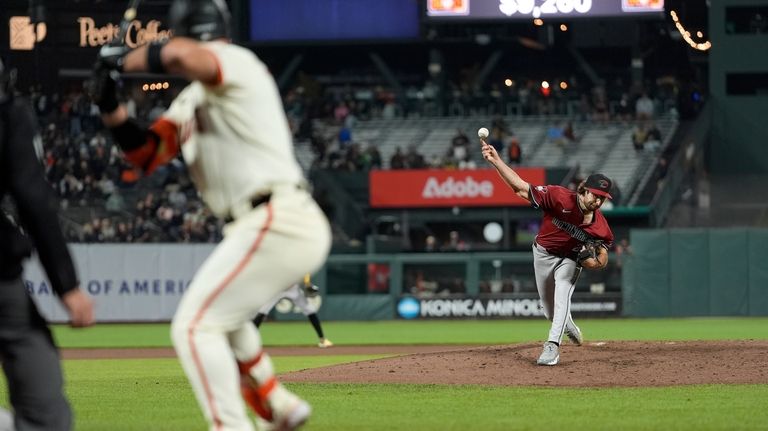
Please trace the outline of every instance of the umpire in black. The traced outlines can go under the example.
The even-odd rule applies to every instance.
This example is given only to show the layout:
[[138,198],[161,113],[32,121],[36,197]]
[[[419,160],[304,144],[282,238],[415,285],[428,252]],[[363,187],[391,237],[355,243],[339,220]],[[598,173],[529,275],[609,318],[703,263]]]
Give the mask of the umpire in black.
[[30,103],[14,97],[12,87],[13,75],[4,69],[0,60],[0,201],[8,194],[16,204],[19,226],[0,210],[0,359],[8,384],[16,431],[68,430],[72,428],[72,413],[63,391],[63,381],[57,349],[46,323],[29,295],[21,278],[23,261],[36,249],[51,285],[67,311],[73,327],[90,326],[94,320],[92,300],[78,286],[75,270],[58,221],[58,200],[45,179],[42,165],[36,155],[34,145],[36,122]]

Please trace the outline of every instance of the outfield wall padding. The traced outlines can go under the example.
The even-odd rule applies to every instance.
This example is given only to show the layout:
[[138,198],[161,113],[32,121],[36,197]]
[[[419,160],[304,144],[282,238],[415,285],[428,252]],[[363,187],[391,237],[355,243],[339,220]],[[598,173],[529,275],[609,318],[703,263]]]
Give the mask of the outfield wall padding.
[[709,293],[710,315],[748,315],[749,297],[749,273],[750,263],[745,254],[748,249],[748,235],[746,230],[742,229],[709,230],[709,244],[714,245],[709,250],[710,286]]
[[748,295],[749,297],[748,314],[754,316],[763,316],[768,315],[768,230],[751,230],[748,243],[749,257],[749,284]]
[[632,315],[657,316],[665,316],[670,314],[669,303],[670,280],[669,235],[667,231],[661,230],[648,230],[639,235],[632,231],[631,241],[632,253],[626,260],[623,276],[623,306],[625,314]]
[[705,230],[692,229],[683,231],[672,231],[669,236],[669,255],[670,261],[669,270],[670,282],[669,280],[670,292],[669,297],[670,313],[681,316],[697,316],[709,314],[709,245],[708,236]]
[[654,317],[667,316],[761,316],[768,315],[768,230],[747,228],[715,229],[696,229],[632,230],[630,234],[631,256],[626,262],[623,278],[623,307],[625,315]]

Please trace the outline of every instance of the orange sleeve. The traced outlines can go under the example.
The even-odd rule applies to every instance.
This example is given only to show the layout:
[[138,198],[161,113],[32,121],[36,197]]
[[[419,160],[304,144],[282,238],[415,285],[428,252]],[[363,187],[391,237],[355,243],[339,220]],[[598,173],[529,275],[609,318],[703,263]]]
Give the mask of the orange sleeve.
[[165,164],[172,160],[179,152],[180,146],[178,139],[178,128],[176,124],[166,118],[161,117],[150,127],[147,135],[147,139],[144,145],[135,149],[125,152],[125,156],[128,161],[144,170],[144,175],[149,175],[161,165]]

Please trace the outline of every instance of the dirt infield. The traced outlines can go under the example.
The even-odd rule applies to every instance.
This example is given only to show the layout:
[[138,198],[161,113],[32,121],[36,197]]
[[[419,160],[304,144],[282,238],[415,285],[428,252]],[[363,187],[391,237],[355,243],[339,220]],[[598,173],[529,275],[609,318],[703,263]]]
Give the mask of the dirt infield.
[[[281,378],[287,382],[392,383],[425,384],[465,384],[586,387],[639,386],[662,386],[692,384],[768,384],[768,370],[764,365],[768,350],[768,341],[699,341],[695,342],[592,342],[580,347],[566,344],[561,348],[560,364],[553,367],[544,367],[534,364],[542,345],[532,343],[495,346],[338,346],[328,349],[310,347],[267,348],[272,356],[301,355],[395,354],[400,356],[304,370],[285,374]],[[62,356],[66,359],[102,358],[137,358],[174,357],[171,349],[65,349]]]

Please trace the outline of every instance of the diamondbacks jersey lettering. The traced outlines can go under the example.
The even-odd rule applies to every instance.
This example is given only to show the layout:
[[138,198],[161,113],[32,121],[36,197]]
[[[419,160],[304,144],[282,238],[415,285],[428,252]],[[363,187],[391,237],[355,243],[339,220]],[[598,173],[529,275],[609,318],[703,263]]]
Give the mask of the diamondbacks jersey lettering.
[[302,173],[294,154],[291,134],[283,109],[278,89],[265,65],[250,51],[238,46],[222,42],[210,42],[203,45],[217,58],[219,69],[218,82],[208,85],[195,81],[181,92],[160,120],[173,123],[177,129],[182,152],[192,178],[203,199],[217,216],[226,216],[233,205],[280,184],[299,184],[302,180]]
[[566,257],[573,257],[581,247],[581,242],[571,236],[565,231],[557,227],[553,222],[553,217],[566,222],[582,229],[594,238],[603,241],[607,247],[612,246],[614,236],[604,216],[600,210],[595,210],[592,222],[587,224],[583,223],[584,214],[577,202],[577,192],[558,185],[538,186],[531,185],[529,193],[534,208],[541,209],[544,213],[540,230],[536,238],[536,242],[550,253]]

